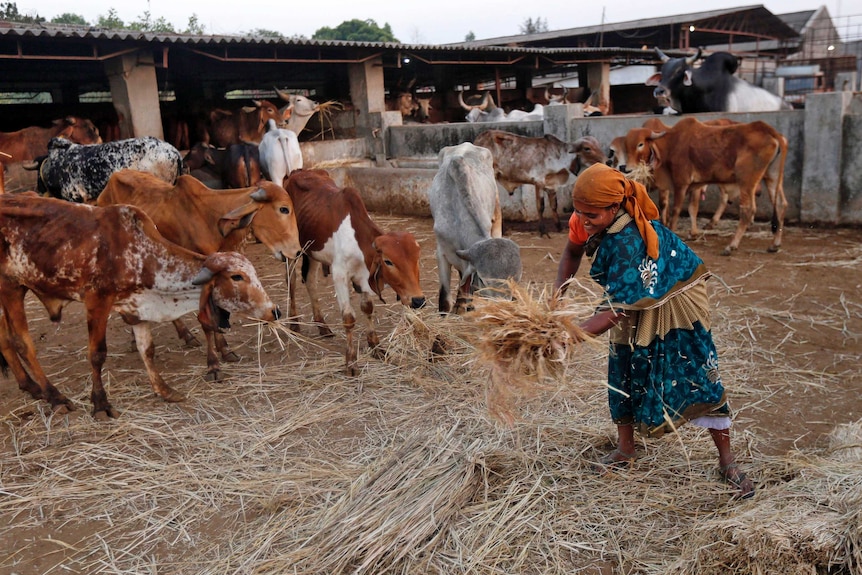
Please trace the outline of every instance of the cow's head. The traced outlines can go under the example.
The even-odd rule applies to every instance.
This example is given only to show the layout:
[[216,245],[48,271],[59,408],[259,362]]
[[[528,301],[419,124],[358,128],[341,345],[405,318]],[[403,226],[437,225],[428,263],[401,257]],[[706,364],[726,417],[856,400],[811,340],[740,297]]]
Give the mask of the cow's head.
[[626,164],[620,164],[619,169],[624,172],[631,172],[634,168],[642,169],[646,168],[653,172],[662,165],[663,158],[660,146],[656,142],[665,136],[666,131],[655,131],[648,128],[634,128],[628,132],[625,138],[625,146]]
[[255,237],[268,248],[276,259],[283,261],[294,258],[300,251],[299,235],[293,201],[285,189],[278,185],[267,181],[261,181],[249,196],[249,202],[236,208],[219,219],[219,231],[224,237],[238,229],[250,227]]
[[694,55],[680,58],[670,58],[656,46],[655,51],[663,63],[660,72],[652,76],[646,81],[646,85],[655,87],[653,94],[660,102],[664,102],[671,107],[679,111],[680,107],[679,96],[681,90],[692,85],[693,65],[696,60],[700,58],[702,52],[699,47]]
[[619,170],[626,165],[625,136],[617,136],[611,142],[609,149],[608,160],[606,161],[606,165]]
[[384,285],[389,285],[396,292],[397,298],[403,305],[416,309],[425,306],[425,298],[420,285],[419,267],[420,247],[412,233],[406,232],[388,232],[375,238],[372,245],[375,251],[375,265],[371,268],[374,272],[369,280],[370,286],[378,295],[382,301],[382,292]]
[[457,250],[456,255],[468,263],[461,277],[470,277],[472,282],[471,291],[477,292],[486,297],[512,297],[507,288],[508,280],[520,281],[522,272],[522,264],[520,256],[520,249],[517,243],[507,238],[489,238],[484,240],[477,242],[465,250]]
[[203,142],[197,142],[191,147],[189,151],[183,159],[184,166],[190,170],[200,169],[206,165],[215,166],[216,162],[213,153],[215,147]]
[[96,126],[88,119],[79,118],[74,116],[68,116],[64,118],[53,121],[55,128],[60,130],[56,133],[56,137],[64,138],[79,144],[98,144],[102,143],[102,139]]
[[422,98],[414,96],[414,101],[416,105],[416,109],[414,111],[414,117],[420,122],[426,122],[429,120],[432,108],[431,101],[431,97]]
[[265,321],[276,321],[281,315],[279,309],[270,299],[264,289],[250,261],[244,256],[235,252],[217,252],[208,256],[203,263],[203,267],[191,283],[202,288],[199,304],[199,320],[203,327],[214,331],[229,328],[229,314],[235,313]]
[[274,88],[279,98],[288,103],[280,109],[281,118],[276,122],[283,127],[288,121],[299,122],[304,127],[312,115],[320,110],[320,104],[304,96],[296,94],[292,94],[286,91]]
[[569,146],[569,152],[575,155],[569,170],[574,174],[577,175],[581,169],[584,169],[596,163],[605,163],[609,160],[604,153],[598,140],[592,136],[583,136]]
[[253,100],[254,107],[244,107],[243,111],[253,114],[257,112],[258,118],[259,133],[264,133],[266,122],[271,119],[277,123],[281,123],[282,114],[276,105],[266,100]]

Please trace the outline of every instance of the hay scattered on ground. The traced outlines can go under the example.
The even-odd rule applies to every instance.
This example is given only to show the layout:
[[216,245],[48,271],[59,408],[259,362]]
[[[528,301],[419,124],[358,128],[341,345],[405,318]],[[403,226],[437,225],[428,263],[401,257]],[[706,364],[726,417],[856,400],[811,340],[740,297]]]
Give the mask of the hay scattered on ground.
[[[174,338],[157,348],[156,361],[183,361],[184,368],[163,371],[170,384],[189,396],[185,403],[167,404],[152,395],[142,366],[134,360],[112,361],[120,352],[112,341],[105,377],[110,399],[123,412],[117,421],[102,424],[91,419],[85,347],[64,341],[77,326],[52,327],[44,316],[33,315],[30,328],[47,339],[41,359],[56,383],[80,408],[70,416],[54,416],[42,401],[29,400],[8,381],[0,396],[8,407],[0,417],[0,573],[188,575],[253,574],[539,574],[601,573],[680,574],[856,572],[862,564],[862,422],[837,428],[827,446],[775,456],[763,455],[757,420],[776,394],[789,394],[803,405],[814,394],[827,393],[845,373],[815,371],[793,355],[793,344],[816,332],[845,336],[849,353],[855,352],[853,333],[860,331],[856,297],[801,314],[792,304],[806,295],[765,298],[759,307],[733,305],[734,278],[725,278],[724,287],[713,281],[713,329],[736,420],[746,424],[733,434],[736,455],[759,489],[753,500],[732,501],[733,490],[718,479],[714,447],[706,431],[689,425],[658,440],[640,440],[633,469],[599,477],[590,464],[612,447],[615,430],[606,412],[606,350],[575,344],[559,370],[543,368],[544,385],[532,397],[519,396],[515,426],[504,428],[488,417],[484,394],[489,372],[475,343],[487,334],[469,317],[440,317],[434,310],[406,311],[398,304],[376,310],[392,328],[380,331],[387,354],[379,361],[360,351],[361,381],[344,376],[343,340],[316,340],[309,325],[300,337],[250,324],[227,335],[245,361],[222,366],[228,379],[212,384],[201,379],[206,364],[201,349],[184,349]],[[565,303],[579,321],[591,314],[572,287]],[[543,287],[532,285],[515,305],[539,305]],[[757,334],[780,328],[785,340],[766,349]],[[444,353],[431,353],[436,341]]]

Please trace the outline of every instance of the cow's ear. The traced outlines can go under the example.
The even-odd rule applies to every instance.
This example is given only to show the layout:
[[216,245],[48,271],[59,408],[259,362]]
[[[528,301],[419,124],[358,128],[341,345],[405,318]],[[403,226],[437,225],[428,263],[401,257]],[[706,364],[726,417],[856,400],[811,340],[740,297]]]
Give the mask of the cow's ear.
[[219,231],[224,238],[234,230],[248,227],[251,223],[260,205],[259,203],[253,201],[245,205],[238,207],[220,218],[218,223]]
[[684,77],[683,84],[686,86],[692,86],[693,82],[692,81],[692,70],[690,69],[686,69],[684,73]]
[[661,154],[658,148],[654,142],[650,140],[649,145],[650,151],[650,155],[648,165],[654,170],[658,169],[662,164],[662,159]]
[[662,77],[661,73],[656,73],[648,78],[645,83],[645,85],[650,86],[658,86],[661,81]]

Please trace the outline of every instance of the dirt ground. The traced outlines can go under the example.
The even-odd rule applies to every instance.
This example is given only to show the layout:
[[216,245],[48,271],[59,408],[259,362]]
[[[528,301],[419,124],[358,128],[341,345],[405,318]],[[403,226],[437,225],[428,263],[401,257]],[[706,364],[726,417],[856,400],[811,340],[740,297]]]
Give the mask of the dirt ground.
[[[732,383],[736,387],[770,391],[757,405],[745,405],[746,397],[731,398],[735,408],[744,407],[746,416],[739,421],[736,433],[756,434],[759,451],[777,456],[792,448],[814,446],[838,424],[862,419],[862,371],[859,366],[862,346],[862,229],[788,226],[780,253],[766,253],[771,237],[766,223],[757,222],[743,239],[740,250],[730,257],[719,256],[735,226],[735,221],[724,221],[719,228],[689,243],[715,274],[711,284],[711,302],[716,310],[734,310],[738,325],[720,327],[716,343],[720,353],[732,347],[736,355],[747,353],[752,366],[746,380]],[[69,304],[59,327],[51,324],[34,300],[29,304],[32,331],[48,374],[62,391],[76,400],[81,417],[89,417],[89,369],[86,359],[86,329],[81,304]],[[525,283],[550,284],[555,277],[558,257],[566,239],[563,233],[552,233],[550,238],[539,237],[533,226],[509,224],[506,233],[521,246]],[[181,391],[192,384],[175,376],[198,365],[202,374],[206,364],[202,350],[183,348],[169,324],[155,329],[156,360],[168,382]],[[11,377],[0,382],[0,460],[12,461],[17,427],[38,411],[38,404],[20,392]],[[421,279],[432,310],[436,310],[438,286],[431,219],[371,214],[383,229],[405,229],[414,232],[422,247]],[[252,371],[256,364],[299,370],[304,359],[289,358],[272,340],[257,348],[257,327],[235,324],[228,338]],[[105,367],[116,379],[134,371],[140,383],[139,394],[144,397],[149,391],[140,376],[141,362],[136,353],[128,353],[129,331],[118,319],[112,319],[108,340],[109,357]],[[271,258],[260,245],[251,244],[246,251],[275,302],[287,310],[284,265]],[[321,343],[320,354],[338,362],[344,340],[331,296],[325,313],[337,337]],[[401,312],[390,288],[384,294],[387,303],[376,306],[379,333],[383,337]],[[138,409],[163,409],[158,401],[150,401],[131,408],[115,403],[127,421],[133,423]],[[784,374],[806,372],[816,381],[821,373],[823,385],[798,386]],[[0,560],[0,574],[28,574],[28,569],[4,567]],[[301,291],[300,313],[308,315],[305,293]],[[0,538],[0,549],[13,540]],[[588,277],[585,263],[578,276]],[[688,229],[687,220],[682,220],[679,229]],[[734,342],[734,333],[745,334]]]

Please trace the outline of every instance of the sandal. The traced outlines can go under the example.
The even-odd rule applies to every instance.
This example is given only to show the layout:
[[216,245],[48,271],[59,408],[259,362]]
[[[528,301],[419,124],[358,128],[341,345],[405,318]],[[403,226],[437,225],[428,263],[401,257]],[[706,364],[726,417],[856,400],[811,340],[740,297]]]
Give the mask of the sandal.
[[744,472],[742,472],[737,464],[734,462],[727,465],[718,467],[720,474],[723,481],[736,489],[738,493],[734,498],[745,499],[753,497],[755,493],[754,485]]
[[629,453],[622,451],[617,447],[613,451],[603,456],[596,462],[593,465],[594,470],[600,474],[604,474],[614,470],[623,470],[631,468],[633,463],[638,458],[635,452]]

